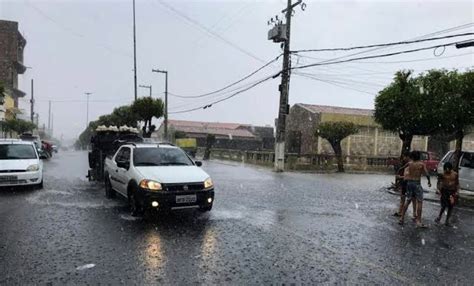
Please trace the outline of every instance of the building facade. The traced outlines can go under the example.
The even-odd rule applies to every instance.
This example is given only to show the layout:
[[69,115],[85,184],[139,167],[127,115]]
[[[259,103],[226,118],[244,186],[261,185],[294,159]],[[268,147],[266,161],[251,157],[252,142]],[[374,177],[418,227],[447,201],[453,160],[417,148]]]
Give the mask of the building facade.
[[[198,147],[205,147],[206,143],[206,137],[212,134],[215,138],[213,148],[245,150],[272,150],[274,147],[274,132],[273,127],[269,126],[262,127],[245,124],[233,123],[204,122],[177,120],[168,120],[169,133],[172,139],[178,133],[187,138],[196,138]],[[163,138],[164,126],[162,123],[155,135],[156,137]]]
[[[359,132],[344,139],[341,143],[344,155],[379,157],[388,157],[399,156],[402,147],[402,143],[397,134],[384,130],[374,121],[373,114],[373,110],[330,106],[303,104],[299,103],[291,106],[290,113],[287,118],[287,125],[286,148],[288,153],[307,154],[333,154],[332,148],[328,141],[320,137],[315,135],[318,126],[323,122],[332,122],[336,121],[351,122],[358,126]],[[428,147],[428,137],[424,136],[415,136],[413,140],[411,148],[414,150],[427,151]]]
[[4,87],[3,95],[0,95],[1,108],[0,109],[0,120],[4,120],[10,118],[14,118],[19,111],[18,106],[18,98],[26,96],[24,92],[18,89],[18,75],[23,73],[27,70],[23,63],[23,53],[26,43],[26,41],[18,30],[18,22],[0,20],[0,81]]

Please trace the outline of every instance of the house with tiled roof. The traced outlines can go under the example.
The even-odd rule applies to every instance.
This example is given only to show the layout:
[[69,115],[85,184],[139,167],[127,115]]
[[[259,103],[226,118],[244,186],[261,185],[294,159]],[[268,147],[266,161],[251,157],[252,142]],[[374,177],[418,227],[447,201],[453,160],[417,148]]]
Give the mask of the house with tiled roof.
[[[311,154],[332,154],[333,151],[328,141],[320,137],[314,135],[320,123],[325,122],[343,121],[355,123],[358,126],[359,132],[346,138],[342,142],[343,155],[348,155],[382,157],[388,157],[397,156],[400,154],[402,143],[397,134],[384,130],[376,123],[373,116],[374,110],[367,109],[307,104],[297,103],[290,108],[290,112],[287,118],[287,125],[286,148],[288,153]],[[415,136],[412,143],[412,149],[427,151],[428,147],[428,137],[424,136]]]
[[[215,139],[214,148],[248,150],[262,150],[273,149],[274,141],[273,127],[269,126],[262,127],[248,124],[232,123],[210,122],[175,120],[168,120],[168,127],[173,138],[176,133],[180,133],[187,138],[196,138],[199,147],[204,147],[206,142],[207,135],[214,135]],[[162,124],[156,133],[162,134],[165,126]]]

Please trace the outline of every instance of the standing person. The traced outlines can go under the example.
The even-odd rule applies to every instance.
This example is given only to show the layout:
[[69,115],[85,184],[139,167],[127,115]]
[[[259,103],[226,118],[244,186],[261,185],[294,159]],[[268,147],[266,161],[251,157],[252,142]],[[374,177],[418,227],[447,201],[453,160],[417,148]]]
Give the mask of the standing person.
[[420,152],[414,150],[411,154],[412,161],[408,163],[408,165],[405,170],[404,178],[407,183],[407,200],[404,206],[399,223],[400,225],[404,225],[404,219],[407,209],[409,205],[412,201],[416,201],[416,223],[417,227],[421,227],[425,228],[426,226],[421,223],[421,219],[423,200],[423,189],[421,185],[421,178],[424,174],[428,181],[428,186],[431,187],[431,183],[429,174],[424,163],[420,161]]
[[441,220],[443,214],[446,208],[448,209],[445,224],[446,226],[450,226],[449,221],[455,202],[457,196],[459,192],[459,187],[458,174],[453,170],[453,166],[451,162],[446,162],[443,167],[444,172],[440,178],[440,187],[441,195],[440,199],[441,205],[441,209],[439,215],[435,220],[436,223],[439,224]]
[[[398,211],[394,213],[394,216],[399,217],[401,216],[406,199],[407,185],[407,183],[404,177],[405,170],[410,160],[410,153],[405,151],[402,155],[401,163],[401,167],[397,170],[395,184],[397,188],[400,193],[400,200],[399,207]],[[412,206],[413,204],[413,216],[415,220],[416,218],[416,200],[414,200]]]

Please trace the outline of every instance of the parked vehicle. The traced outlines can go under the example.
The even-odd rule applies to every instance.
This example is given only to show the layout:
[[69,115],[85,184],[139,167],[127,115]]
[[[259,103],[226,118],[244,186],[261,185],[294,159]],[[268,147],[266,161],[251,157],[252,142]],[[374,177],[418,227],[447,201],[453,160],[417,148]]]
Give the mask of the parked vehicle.
[[195,162],[180,148],[168,143],[133,143],[122,145],[114,156],[105,158],[105,193],[108,198],[112,197],[117,193],[128,199],[132,214],[138,214],[150,209],[169,210],[196,208],[202,211],[210,211],[213,205],[214,197],[214,185],[209,175],[200,168],[201,162]]
[[[462,151],[459,163],[459,172],[458,170],[460,188],[464,190],[474,191],[474,151]],[[455,160],[454,155],[454,151],[449,151],[443,158],[438,165],[437,169],[438,175],[443,174],[443,164],[450,161],[453,165]]]
[[33,142],[41,159],[46,159],[50,158],[50,157],[43,147],[43,144],[39,136],[38,135],[34,135],[31,133],[24,133],[19,136],[19,137],[21,140],[26,141]]
[[[426,166],[428,171],[432,173],[436,173],[437,171],[438,165],[440,161],[438,154],[433,152],[419,151],[420,153],[420,159]],[[400,167],[402,167],[400,164],[399,158],[391,158],[388,164],[393,166],[396,172]]]
[[11,139],[0,140],[0,187],[11,186],[34,186],[38,188],[43,188],[43,164],[39,157],[36,146],[33,142]]

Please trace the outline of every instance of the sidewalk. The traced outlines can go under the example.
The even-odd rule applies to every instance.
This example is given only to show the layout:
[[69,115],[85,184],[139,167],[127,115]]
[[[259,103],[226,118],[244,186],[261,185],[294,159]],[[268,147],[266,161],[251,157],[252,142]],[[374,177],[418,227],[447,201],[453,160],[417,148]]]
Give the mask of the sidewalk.
[[[460,193],[460,197],[458,203],[459,206],[474,208],[474,192],[466,191],[461,189]],[[439,202],[440,198],[439,199],[439,195],[436,194],[436,189],[432,187],[432,188],[428,189],[424,188],[424,200],[434,202]],[[391,194],[399,196],[399,193],[391,189],[387,188],[386,187],[386,191]]]

